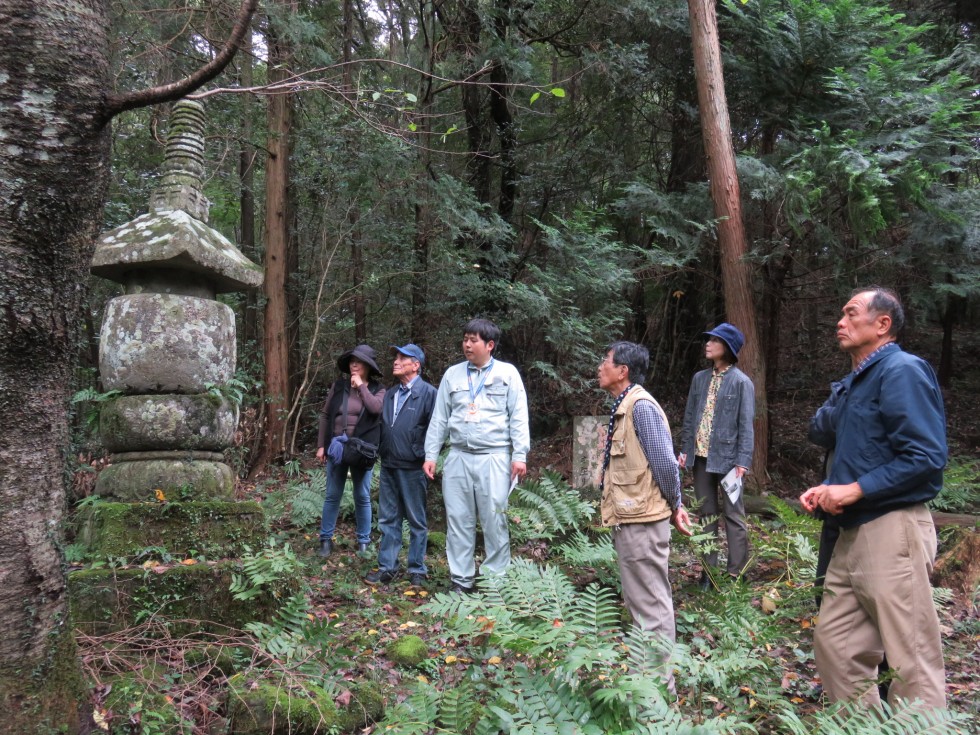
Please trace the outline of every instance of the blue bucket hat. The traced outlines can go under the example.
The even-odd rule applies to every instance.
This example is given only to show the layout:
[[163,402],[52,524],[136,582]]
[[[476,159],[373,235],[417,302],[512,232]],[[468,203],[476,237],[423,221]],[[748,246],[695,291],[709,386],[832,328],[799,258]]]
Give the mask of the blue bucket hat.
[[744,344],[745,340],[743,333],[736,327],[729,323],[725,322],[718,325],[711,331],[703,332],[707,336],[712,336],[722,340],[728,347],[732,355],[737,363],[738,354]]
[[410,343],[403,346],[390,345],[391,348],[404,355],[419,361],[423,367],[425,363],[425,356],[423,350],[415,344]]

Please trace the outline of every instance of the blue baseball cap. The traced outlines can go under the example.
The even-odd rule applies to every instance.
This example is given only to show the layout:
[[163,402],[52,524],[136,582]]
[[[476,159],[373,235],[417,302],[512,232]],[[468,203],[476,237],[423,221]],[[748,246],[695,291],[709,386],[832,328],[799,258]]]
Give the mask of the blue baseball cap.
[[412,343],[410,343],[403,346],[390,345],[391,348],[404,355],[419,361],[422,366],[425,362],[425,356],[423,350],[418,346]]
[[705,335],[716,337],[724,342],[728,347],[733,357],[737,360],[738,354],[744,344],[745,340],[743,333],[736,327],[729,323],[725,322],[718,325],[711,331],[704,332]]

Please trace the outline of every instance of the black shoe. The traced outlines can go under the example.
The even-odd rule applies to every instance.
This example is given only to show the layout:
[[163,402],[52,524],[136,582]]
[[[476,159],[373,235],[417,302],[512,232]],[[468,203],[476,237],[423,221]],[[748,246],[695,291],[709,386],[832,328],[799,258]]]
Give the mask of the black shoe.
[[473,587],[467,587],[459,583],[454,582],[451,589],[451,593],[455,594],[464,595],[468,595],[473,594],[474,590]]
[[321,542],[320,548],[318,552],[319,556],[324,558],[329,557],[332,552],[332,541],[328,539]]
[[713,584],[709,576],[703,571],[698,583],[698,586],[701,591],[707,591],[713,589]]
[[364,579],[364,581],[371,585],[388,584],[399,578],[401,575],[401,571],[396,569],[397,570],[379,570],[369,573]]
[[357,555],[362,556],[369,554],[370,544],[368,543],[358,543],[357,548]]
[[410,585],[414,587],[424,587],[427,577],[425,574],[419,573],[411,573],[409,576]]

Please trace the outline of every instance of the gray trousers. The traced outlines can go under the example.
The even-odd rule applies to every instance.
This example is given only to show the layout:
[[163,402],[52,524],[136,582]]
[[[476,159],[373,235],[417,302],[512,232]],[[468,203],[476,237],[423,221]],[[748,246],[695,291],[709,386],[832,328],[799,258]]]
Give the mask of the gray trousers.
[[[614,527],[613,540],[617,554],[625,604],[638,627],[661,634],[665,644],[672,645],[675,640],[675,623],[671,589],[668,576],[668,563],[671,528],[670,521],[666,519],[661,521],[646,523],[624,524]],[[675,691],[672,671],[668,664],[665,668],[665,678],[669,691]]]
[[[713,517],[712,522],[704,526],[706,532],[718,538],[719,494],[723,499],[721,514],[724,519],[728,546],[727,570],[730,575],[737,576],[743,572],[748,561],[748,536],[742,493],[737,502],[733,505],[726,492],[720,490],[719,485],[722,475],[706,472],[706,458],[696,456],[693,471],[695,496],[700,502],[699,514],[702,518]],[[705,559],[707,564],[713,567],[718,565],[718,554],[716,550],[709,553]]]
[[447,530],[446,549],[452,582],[472,588],[475,577],[475,563],[476,525],[479,520],[483,533],[486,553],[481,568],[482,575],[503,574],[510,564],[509,528],[506,514],[510,484],[511,462],[510,453],[472,454],[455,450],[450,451],[443,468],[443,492],[446,511]]

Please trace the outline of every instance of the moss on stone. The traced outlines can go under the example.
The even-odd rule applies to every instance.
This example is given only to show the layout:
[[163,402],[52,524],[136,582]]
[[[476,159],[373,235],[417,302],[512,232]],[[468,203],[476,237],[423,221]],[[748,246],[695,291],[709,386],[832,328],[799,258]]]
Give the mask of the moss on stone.
[[253,502],[208,501],[202,502],[129,503],[103,502],[82,509],[76,516],[77,539],[87,547],[88,558],[128,557],[148,547],[161,547],[175,556],[187,555],[192,549],[199,555],[222,558],[239,555],[248,547],[261,546],[267,534],[267,527],[261,506]]
[[446,534],[438,531],[430,531],[428,534],[427,547],[429,551],[438,552],[446,550]]
[[171,459],[151,459],[140,461],[114,463],[100,472],[95,487],[95,494],[105,499],[129,502],[146,502],[155,500],[156,490],[160,490],[170,500],[196,501],[213,500],[232,500],[234,492],[234,475],[227,463],[198,460],[190,461]]
[[277,586],[247,601],[235,600],[230,590],[233,574],[242,573],[241,562],[228,561],[213,565],[199,564],[191,566],[177,565],[160,574],[140,568],[79,570],[68,574],[69,599],[74,622],[80,629],[93,632],[122,629],[146,621],[150,616],[178,621],[172,626],[176,632],[215,629],[216,625],[241,628],[251,621],[271,621],[282,600],[299,590],[300,579],[284,580]]
[[252,682],[239,675],[229,681],[230,686],[227,709],[231,732],[237,735],[308,735],[329,732],[337,726],[337,710],[329,694],[323,689],[314,685],[288,687],[274,682]]
[[358,682],[350,686],[351,698],[347,705],[337,709],[337,726],[340,732],[347,733],[361,732],[364,728],[382,719],[384,712],[384,701],[380,690],[377,685],[372,682]]
[[389,659],[398,665],[406,667],[415,667],[428,657],[429,652],[426,644],[421,637],[414,635],[407,635],[392,641],[386,648],[386,654]]
[[77,653],[72,624],[55,625],[47,639],[47,646],[40,659],[31,664],[25,658],[20,661],[34,666],[33,670],[25,670],[18,667],[8,668],[11,662],[4,662],[7,666],[0,665],[0,707],[3,713],[3,723],[0,727],[0,733],[55,733],[67,726],[72,733],[79,727],[79,703],[84,701],[87,695],[80,667],[77,662]]

